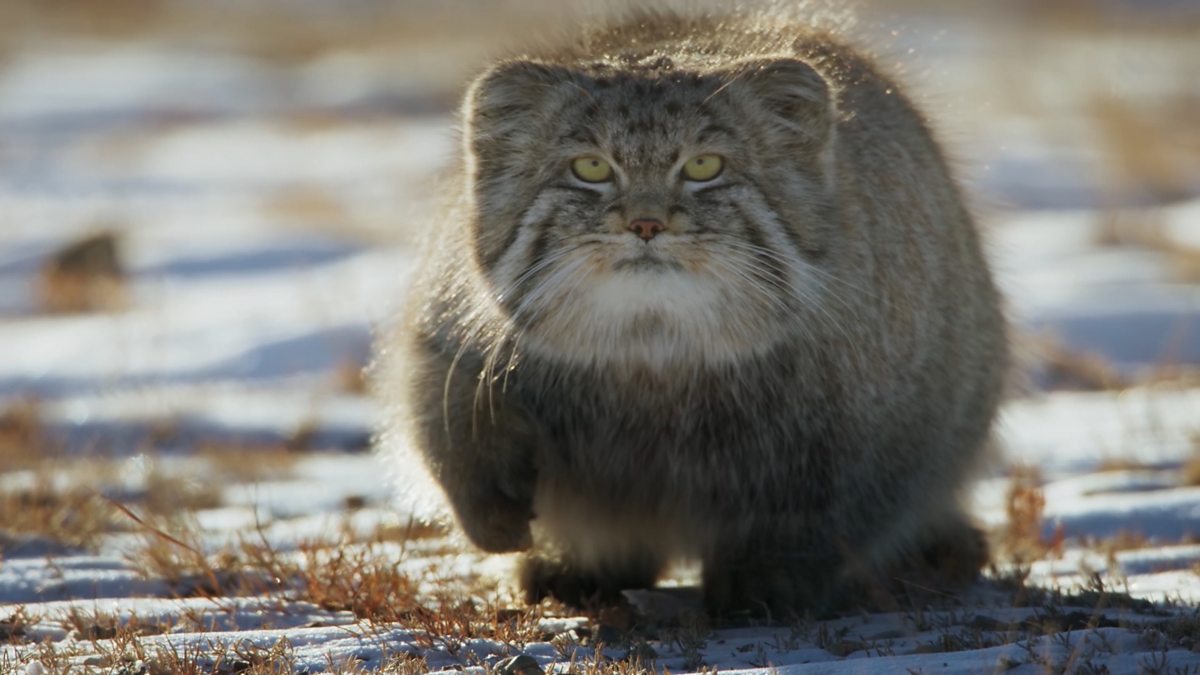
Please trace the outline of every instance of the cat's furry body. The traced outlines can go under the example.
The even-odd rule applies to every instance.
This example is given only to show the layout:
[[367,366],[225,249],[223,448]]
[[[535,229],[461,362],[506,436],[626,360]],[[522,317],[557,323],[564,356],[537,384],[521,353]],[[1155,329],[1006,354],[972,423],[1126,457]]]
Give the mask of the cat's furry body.
[[[589,34],[572,46],[501,63],[473,84],[464,106],[464,169],[459,207],[435,225],[432,246],[416,281],[404,330],[386,342],[399,364],[385,394],[404,403],[394,422],[420,450],[470,539],[489,552],[529,549],[522,580],[531,600],[550,593],[571,601],[653,582],[669,558],[702,560],[706,596],[713,611],[760,607],[787,610],[828,607],[852,584],[906,576],[937,551],[970,558],[968,573],[977,571],[982,549],[959,504],[960,493],[985,448],[1005,369],[1005,333],[997,297],[970,217],[920,114],[864,57],[829,36],[802,27],[759,21],[653,16]],[[569,161],[582,154],[599,154],[618,172],[607,185],[585,185],[570,176]],[[698,153],[718,153],[726,167],[718,179],[698,184],[680,179],[679,162]],[[625,229],[631,218],[659,219],[666,231],[646,241]]]

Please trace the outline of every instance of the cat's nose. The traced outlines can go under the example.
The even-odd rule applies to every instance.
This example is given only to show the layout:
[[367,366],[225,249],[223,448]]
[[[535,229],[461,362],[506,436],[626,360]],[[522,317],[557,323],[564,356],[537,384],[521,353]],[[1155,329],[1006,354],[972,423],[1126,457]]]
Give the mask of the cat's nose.
[[631,221],[626,229],[633,232],[645,241],[649,241],[665,229],[664,223],[658,219],[650,218],[639,218]]

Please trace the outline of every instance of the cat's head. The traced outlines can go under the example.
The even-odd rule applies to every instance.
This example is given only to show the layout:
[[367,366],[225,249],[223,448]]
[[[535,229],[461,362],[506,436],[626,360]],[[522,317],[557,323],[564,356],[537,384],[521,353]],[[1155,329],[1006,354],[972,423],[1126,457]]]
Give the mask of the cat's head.
[[477,79],[466,97],[464,138],[474,255],[501,306],[510,314],[526,348],[576,361],[728,360],[767,348],[794,327],[804,309],[820,301],[820,272],[833,189],[834,109],[826,82],[808,63],[792,58],[763,58],[714,67],[682,69],[662,57],[639,63],[601,62],[570,65],[524,61],[505,62]]

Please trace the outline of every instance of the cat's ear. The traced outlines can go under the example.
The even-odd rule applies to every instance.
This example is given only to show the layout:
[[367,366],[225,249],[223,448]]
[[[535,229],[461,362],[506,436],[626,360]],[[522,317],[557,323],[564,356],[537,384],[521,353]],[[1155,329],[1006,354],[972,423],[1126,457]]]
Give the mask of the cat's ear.
[[795,134],[796,139],[823,146],[829,139],[832,132],[835,118],[834,106],[827,81],[810,64],[796,58],[781,57],[741,62],[732,74],[731,85],[748,96],[769,113],[772,121]]
[[489,143],[501,143],[529,133],[542,113],[556,106],[548,105],[548,98],[559,95],[571,80],[571,72],[561,67],[529,61],[517,60],[499,64],[478,77],[470,87],[465,98],[463,117],[467,131],[467,141],[475,153],[486,152]]
[[465,176],[474,214],[475,242],[479,260],[494,261],[511,242],[511,235],[533,196],[526,193],[530,188],[529,172],[542,169],[544,152],[539,148],[548,142],[547,125],[562,109],[568,96],[577,94],[570,71],[560,67],[529,61],[509,61],[495,66],[475,80],[466,94],[462,111]]

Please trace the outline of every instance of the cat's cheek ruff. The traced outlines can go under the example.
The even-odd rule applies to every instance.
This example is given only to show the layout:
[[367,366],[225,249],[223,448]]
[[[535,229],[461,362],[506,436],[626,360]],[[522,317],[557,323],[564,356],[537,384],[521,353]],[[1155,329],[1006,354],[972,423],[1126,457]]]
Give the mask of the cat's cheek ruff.
[[502,302],[507,302],[519,290],[518,285],[522,275],[534,264],[535,251],[540,233],[539,223],[543,222],[550,217],[557,205],[557,201],[551,193],[543,192],[524,213],[517,227],[517,231],[510,244],[498,257],[488,275],[495,287],[497,296]]
[[678,360],[735,360],[738,354],[713,336],[720,335],[719,291],[712,283],[676,273],[616,273],[593,277],[587,280],[585,289],[578,290],[557,303],[554,311],[546,313],[524,336],[524,348],[579,365],[609,365],[627,362],[648,365],[665,364]]
[[522,348],[551,359],[583,366],[628,366],[673,367],[702,364],[721,365],[766,353],[787,336],[786,318],[778,315],[776,307],[736,295],[723,280],[705,275],[674,272],[591,273],[571,290],[530,295],[538,306],[529,312],[518,312],[517,326],[522,332]]

